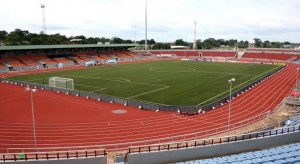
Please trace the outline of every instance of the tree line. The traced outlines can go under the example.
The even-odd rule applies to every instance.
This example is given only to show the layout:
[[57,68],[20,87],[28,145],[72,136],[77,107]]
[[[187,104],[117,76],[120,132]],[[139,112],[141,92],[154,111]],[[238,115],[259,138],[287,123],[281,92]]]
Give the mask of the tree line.
[[[4,30],[0,31],[0,44],[3,45],[46,45],[67,44],[71,44],[70,39],[81,39],[80,44],[97,44],[101,43],[103,44],[107,43],[114,44],[130,44],[134,43],[138,44],[143,45],[145,44],[145,40],[135,41],[128,39],[124,39],[116,37],[111,38],[99,37],[86,37],[82,35],[76,36],[67,37],[58,33],[56,34],[45,34],[41,33],[39,34],[35,33],[31,33],[27,30],[16,29],[8,33],[8,32]],[[197,40],[197,49],[212,49],[224,47],[233,48],[247,48],[249,43],[248,41],[242,41],[244,40],[239,41],[235,39],[230,39],[228,40],[222,39],[209,38],[204,40]],[[153,39],[147,40],[150,49],[170,49],[171,45],[186,46],[187,49],[192,49],[193,43],[186,41],[182,39],[178,39],[171,43],[163,43],[157,42]],[[255,38],[255,47],[260,48],[281,48],[285,45],[290,45],[290,42],[285,42],[263,41],[259,38]]]

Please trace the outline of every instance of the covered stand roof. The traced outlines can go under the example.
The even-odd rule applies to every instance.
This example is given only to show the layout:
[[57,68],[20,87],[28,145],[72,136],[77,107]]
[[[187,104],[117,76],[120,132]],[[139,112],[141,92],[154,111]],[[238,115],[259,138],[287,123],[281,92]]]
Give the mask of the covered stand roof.
[[15,46],[0,46],[0,51],[17,50],[35,50],[40,49],[38,50],[45,49],[79,49],[96,48],[104,48],[102,49],[109,48],[117,48],[115,49],[122,48],[129,48],[139,46],[136,44],[73,44],[71,45],[33,45]]
[[12,55],[17,55],[21,54],[24,55],[29,54],[27,55],[34,54],[57,55],[61,55],[66,54],[92,52],[96,53],[100,51],[125,50],[129,49],[130,48],[138,46],[137,44],[75,44],[77,45],[71,44],[73,45],[35,45],[15,46],[0,46],[0,59],[2,55],[3,56]]

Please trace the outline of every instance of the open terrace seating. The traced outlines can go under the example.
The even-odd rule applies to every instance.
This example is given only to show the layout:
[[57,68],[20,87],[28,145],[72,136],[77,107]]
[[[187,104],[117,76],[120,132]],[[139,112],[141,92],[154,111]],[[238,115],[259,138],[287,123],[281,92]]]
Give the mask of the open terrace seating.
[[73,62],[71,60],[64,58],[53,58],[53,60],[59,63],[66,63]]
[[48,59],[44,59],[40,61],[43,62],[47,64],[57,64],[57,62],[49,58]]
[[0,69],[6,68],[6,66],[0,62]]
[[151,51],[151,54],[155,55],[168,54],[175,54],[177,56],[184,57],[199,56],[199,55],[198,51],[182,50],[160,50],[162,51],[158,50],[153,50],[155,51]]
[[265,59],[277,60],[281,60],[284,61],[289,59],[293,57],[291,54],[287,54],[271,53],[257,53],[249,52],[245,52],[245,55],[244,53],[243,58],[250,58]]
[[104,59],[105,60],[113,58],[112,57],[112,55],[111,55],[105,54],[107,55],[99,55],[99,57],[103,60]]
[[32,60],[28,61],[27,60],[25,61],[21,61],[24,63],[28,66],[32,66],[40,64],[37,62]]
[[14,61],[10,61],[6,62],[6,64],[16,67],[27,66],[25,64],[20,62],[21,61],[16,60]]
[[17,56],[16,58],[21,61],[36,60],[40,60],[48,58],[44,55],[28,55],[26,56]]
[[125,50],[117,52],[124,58],[131,58],[137,56],[135,54],[127,50]]
[[91,60],[90,56],[87,54],[77,54],[73,55],[77,58],[74,58],[79,61],[87,61]]
[[133,58],[131,57],[136,57],[136,54],[133,53],[129,51],[124,52],[130,57]]
[[4,58],[0,58],[0,62],[5,62],[17,60],[16,59],[15,57],[6,57]]
[[126,51],[119,51],[115,52],[115,53],[118,58],[130,58],[132,57],[128,55]]
[[269,48],[248,48],[247,51],[256,51],[267,52],[271,52],[271,51],[275,52],[290,53],[299,53],[300,55],[300,50],[290,49],[283,49]]
[[236,52],[230,51],[203,51],[202,53],[204,57],[208,57],[206,56],[213,57],[234,57],[236,56]]

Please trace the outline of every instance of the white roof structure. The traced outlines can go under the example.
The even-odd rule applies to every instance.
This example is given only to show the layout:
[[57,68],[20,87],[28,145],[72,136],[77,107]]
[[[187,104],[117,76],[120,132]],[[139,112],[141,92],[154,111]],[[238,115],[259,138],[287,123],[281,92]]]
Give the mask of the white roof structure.
[[251,44],[254,44],[255,42],[255,40],[249,40],[250,45]]
[[172,50],[173,49],[187,49],[187,46],[170,46]]
[[70,42],[77,42],[82,41],[82,39],[71,39]]

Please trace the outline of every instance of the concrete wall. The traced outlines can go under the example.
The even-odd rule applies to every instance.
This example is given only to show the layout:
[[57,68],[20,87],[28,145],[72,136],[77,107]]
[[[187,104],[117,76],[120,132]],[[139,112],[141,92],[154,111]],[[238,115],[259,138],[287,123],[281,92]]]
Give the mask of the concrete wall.
[[300,132],[295,132],[297,133],[293,133],[275,136],[262,138],[254,139],[243,141],[239,141],[230,143],[226,143],[218,145],[208,146],[196,148],[192,148],[175,150],[155,152],[135,154],[130,154],[128,157],[128,164],[159,164],[175,162],[200,159],[203,158],[209,158],[219,156],[227,155],[231,154],[257,150],[264,148],[267,148],[291,143],[300,142]]
[[[94,158],[88,158],[70,159],[66,159],[54,160],[56,159],[50,160],[43,160],[33,161],[35,160],[29,161],[18,161],[17,163],[27,164],[107,164],[107,157],[98,157]],[[7,164],[17,164],[15,163],[17,162],[4,162]]]

